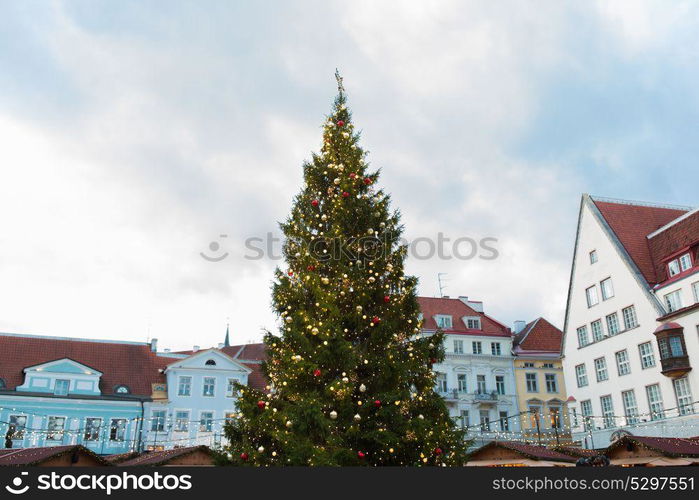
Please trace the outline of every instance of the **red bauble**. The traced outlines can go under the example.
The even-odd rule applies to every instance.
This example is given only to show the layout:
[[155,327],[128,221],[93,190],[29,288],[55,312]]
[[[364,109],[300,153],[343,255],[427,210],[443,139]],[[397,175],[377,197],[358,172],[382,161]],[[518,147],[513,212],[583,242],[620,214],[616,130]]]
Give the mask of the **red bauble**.
[[437,363],[437,359],[435,358],[431,358],[430,360],[431,364],[433,364]]
[[337,126],[340,127],[344,126],[344,121],[340,120],[338,121],[337,122]]
[[390,296],[384,296],[384,299],[383,299],[385,303],[391,302],[390,301]]
[[289,276],[293,276],[293,271],[289,270],[288,273]]
[[380,318],[378,316],[374,316],[372,319],[372,321],[374,324],[378,324],[380,322]]
[[438,447],[434,450],[435,455],[441,455],[442,453],[442,449]]
[[319,369],[315,369],[317,370],[314,370],[313,374],[315,377],[319,377],[321,374],[321,370]]
[[312,200],[311,204],[313,205],[311,206],[317,207],[319,205],[319,201],[317,199],[313,199],[315,200]]
[[372,180],[368,177],[364,179],[364,183],[367,185],[368,185],[372,183]]
[[355,173],[351,173],[350,172],[349,177],[352,179],[356,178],[356,174]]
[[266,404],[265,403],[265,402],[261,400],[257,402],[257,405],[259,409],[264,409]]
[[361,451],[358,451],[357,456],[358,454],[358,458],[363,459],[365,458],[365,453]]
[[376,408],[380,407],[382,403],[381,402],[381,401],[377,399],[377,400],[374,401],[374,404]]
[[343,191],[342,196],[345,198],[349,197],[349,193],[348,192],[344,192]]
[[313,265],[309,265],[307,268],[308,271],[313,271],[315,270],[315,266]]
[[244,461],[247,461],[249,457],[250,456],[246,453],[244,452],[240,454],[240,458]]

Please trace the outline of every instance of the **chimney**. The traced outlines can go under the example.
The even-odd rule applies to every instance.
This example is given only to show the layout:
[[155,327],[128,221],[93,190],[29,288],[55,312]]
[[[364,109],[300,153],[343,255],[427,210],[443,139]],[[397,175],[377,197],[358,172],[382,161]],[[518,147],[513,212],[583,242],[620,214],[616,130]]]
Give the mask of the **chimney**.
[[517,334],[524,330],[526,326],[526,321],[520,320],[516,320],[514,323],[514,333]]
[[171,351],[171,349],[169,348],[165,348],[164,351],[166,353],[170,353]]
[[449,299],[450,299],[450,296],[448,295],[444,295],[440,298]]
[[194,345],[192,351],[194,352],[198,352],[200,350],[200,346],[198,345]]
[[224,343],[219,343],[218,345],[218,349],[222,349],[224,347]]
[[152,352],[157,352],[157,346],[158,340],[157,338],[153,338],[150,342],[150,347]]
[[465,304],[477,312],[483,313],[483,303],[480,301],[469,301],[467,296],[459,296],[459,300],[460,300]]

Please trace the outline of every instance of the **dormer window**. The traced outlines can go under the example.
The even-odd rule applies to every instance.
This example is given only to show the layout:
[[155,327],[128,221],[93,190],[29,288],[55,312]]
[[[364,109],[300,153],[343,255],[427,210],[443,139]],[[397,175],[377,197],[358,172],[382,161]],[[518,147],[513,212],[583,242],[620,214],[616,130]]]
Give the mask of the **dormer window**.
[[207,366],[216,366],[216,361],[214,359],[210,359],[205,362],[206,367]]
[[687,254],[684,254],[679,258],[680,266],[681,271],[685,271],[691,268],[692,267],[692,263],[691,254],[689,253],[685,253]]
[[669,277],[673,277],[691,268],[692,266],[692,258],[690,253],[685,253],[678,258],[673,260],[668,263],[668,273]]
[[69,390],[70,384],[70,380],[64,379],[57,379],[55,382],[54,391],[54,395],[64,396],[69,394]]
[[122,384],[115,387],[114,392],[116,394],[123,395],[127,395],[131,392],[129,387],[125,385]]
[[4,380],[5,379],[0,378],[0,390],[1,390],[6,388],[6,384]]
[[480,317],[464,317],[464,322],[467,328],[470,329],[481,330],[481,321]]
[[434,317],[438,327],[439,328],[444,329],[448,328],[452,328],[452,317],[448,315],[438,315]]

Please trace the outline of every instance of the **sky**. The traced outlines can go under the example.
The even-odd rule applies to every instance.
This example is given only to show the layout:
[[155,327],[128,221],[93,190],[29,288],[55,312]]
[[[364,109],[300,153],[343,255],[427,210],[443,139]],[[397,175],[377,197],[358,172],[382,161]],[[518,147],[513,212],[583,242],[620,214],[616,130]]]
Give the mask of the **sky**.
[[508,325],[542,316],[562,327],[580,194],[697,206],[699,130],[699,3],[688,1],[294,1],[19,1],[0,0],[0,332],[140,341],[158,337],[161,349],[216,345],[222,341],[228,321],[233,344],[260,340],[262,329],[277,329],[269,292],[274,268],[284,263],[269,257],[253,259],[245,241],[276,234],[302,184],[302,162],[320,147],[322,126],[336,92],[334,69],[341,70],[353,115],[372,166],[382,168],[381,184],[403,215],[407,238],[496,238],[497,259],[450,259],[449,245],[442,257],[425,258],[425,247],[407,261],[407,271],[420,277],[420,295],[439,295],[437,273],[445,273],[443,294],[484,301],[485,312]]

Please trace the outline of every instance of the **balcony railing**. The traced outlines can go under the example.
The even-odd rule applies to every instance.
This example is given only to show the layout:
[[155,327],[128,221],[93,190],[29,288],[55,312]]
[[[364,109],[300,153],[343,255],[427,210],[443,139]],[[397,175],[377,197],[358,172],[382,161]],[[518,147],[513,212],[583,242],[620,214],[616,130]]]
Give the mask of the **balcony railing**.
[[477,392],[473,394],[475,400],[478,401],[497,401],[498,399],[498,393],[494,391],[492,392]]

